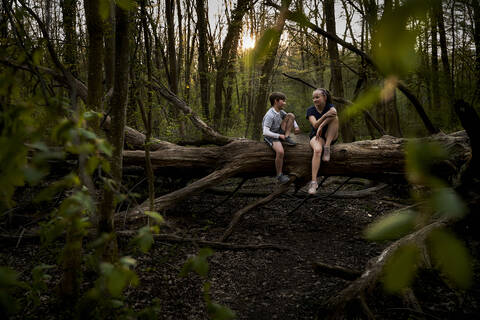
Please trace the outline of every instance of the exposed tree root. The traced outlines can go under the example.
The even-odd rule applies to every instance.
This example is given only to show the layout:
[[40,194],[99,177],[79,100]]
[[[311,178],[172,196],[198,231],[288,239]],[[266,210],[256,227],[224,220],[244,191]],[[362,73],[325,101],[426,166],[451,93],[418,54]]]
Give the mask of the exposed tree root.
[[276,190],[266,197],[255,202],[241,209],[234,214],[233,218],[228,227],[220,239],[223,243],[232,233],[234,228],[238,223],[243,215],[244,215],[253,209],[268,203],[274,199],[279,195],[288,191],[291,183],[295,181],[296,177],[291,175],[289,182],[283,185],[280,185]]
[[[206,246],[217,249],[226,250],[273,250],[286,251],[291,250],[290,248],[273,244],[242,245],[230,243],[213,241],[208,241],[200,239],[194,238],[185,238],[174,235],[168,234],[154,234],[153,236],[155,240],[163,241],[179,243],[193,243],[202,246]],[[117,235],[128,236],[136,236],[137,233],[135,231],[127,230],[125,231],[117,231]]]
[[338,277],[345,280],[354,280],[361,276],[362,275],[361,271],[351,269],[339,266],[331,265],[320,262],[313,262],[312,264],[315,272],[317,273],[326,274],[333,276]]
[[[239,168],[240,167],[230,166],[229,167],[215,171],[205,177],[190,184],[185,187],[160,197],[155,199],[154,202],[155,210],[159,212],[172,207],[179,202],[194,194],[202,191],[234,175],[238,172]],[[147,200],[131,212],[128,217],[130,221],[139,219],[145,217],[143,211],[148,209],[149,205]]]
[[365,270],[360,277],[354,281],[346,288],[326,301],[324,305],[325,310],[327,310],[329,319],[344,319],[345,312],[346,306],[356,302],[361,301],[366,304],[364,300],[366,295],[371,292],[381,276],[385,264],[388,260],[396,251],[400,247],[408,243],[422,243],[430,232],[435,229],[443,227],[447,224],[447,220],[440,220],[432,223],[394,242],[384,249],[381,254],[377,257],[370,259]]

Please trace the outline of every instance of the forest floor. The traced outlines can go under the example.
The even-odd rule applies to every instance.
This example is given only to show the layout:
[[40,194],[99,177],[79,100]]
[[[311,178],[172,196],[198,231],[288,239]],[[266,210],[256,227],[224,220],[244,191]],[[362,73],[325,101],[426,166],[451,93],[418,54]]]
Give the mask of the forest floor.
[[[215,249],[209,260],[209,273],[205,279],[193,273],[181,278],[179,274],[188,258],[197,253],[200,247],[194,243],[175,243],[157,240],[146,255],[132,249],[128,244],[130,239],[119,237],[121,253],[137,259],[136,271],[140,279],[139,286],[127,288],[124,301],[128,307],[137,310],[150,306],[155,302],[160,309],[158,319],[206,319],[207,315],[202,290],[204,284],[209,281],[212,300],[233,310],[239,319],[323,319],[324,315],[321,307],[323,302],[346,287],[349,281],[325,274],[316,274],[311,264],[316,261],[363,271],[369,258],[378,256],[386,245],[369,242],[362,237],[366,226],[380,216],[411,204],[406,187],[389,186],[365,198],[345,199],[330,197],[310,198],[294,211],[306,196],[305,189],[296,194],[292,185],[291,190],[264,206],[253,210],[244,216],[226,242],[234,244],[272,244],[288,248],[288,250],[263,249],[247,250]],[[437,272],[422,270],[417,277],[413,288],[422,309],[422,313],[404,306],[400,297],[386,294],[380,284],[367,298],[367,303],[378,319],[479,319],[480,313],[479,262],[475,259],[475,282],[468,291],[460,291],[444,283]],[[248,180],[236,195],[225,201],[226,195],[219,194],[219,190],[234,190],[240,179],[231,179],[215,189],[192,197],[164,215],[170,226],[161,231],[182,237],[218,241],[237,210],[259,199],[262,192],[267,193],[277,187],[271,177]],[[32,267],[41,263],[53,264],[61,244],[55,249],[40,249],[39,244],[26,242],[0,245],[0,265],[7,265],[22,273],[22,277],[28,279]],[[46,303],[36,308],[26,308],[19,318],[32,319],[57,318],[58,307],[48,302],[53,290],[42,293],[41,300]],[[479,238],[466,236],[464,240],[473,256],[479,257]],[[333,178],[320,191],[333,192],[345,178]],[[117,225],[118,230],[135,230],[141,227],[144,221],[135,224]],[[365,189],[364,185],[346,184],[341,190]],[[59,272],[52,269],[50,284],[53,288]]]

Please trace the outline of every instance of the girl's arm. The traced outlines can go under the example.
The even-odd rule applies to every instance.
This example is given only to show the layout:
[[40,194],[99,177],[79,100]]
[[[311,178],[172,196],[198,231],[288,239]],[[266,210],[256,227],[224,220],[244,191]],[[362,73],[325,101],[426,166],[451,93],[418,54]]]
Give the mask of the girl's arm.
[[310,122],[314,128],[318,128],[321,124],[326,125],[322,123],[325,122],[326,119],[330,118],[330,119],[336,116],[337,116],[337,112],[335,108],[333,106],[329,111],[325,113],[322,117],[317,120],[315,118],[312,114],[309,118],[309,120]]

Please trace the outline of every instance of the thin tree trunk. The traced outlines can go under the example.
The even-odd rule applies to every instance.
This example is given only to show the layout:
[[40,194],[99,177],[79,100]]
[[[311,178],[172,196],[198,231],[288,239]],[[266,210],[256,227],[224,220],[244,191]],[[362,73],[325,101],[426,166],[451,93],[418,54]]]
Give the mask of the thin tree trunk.
[[[447,46],[446,33],[444,22],[442,1],[439,1],[435,8],[435,12],[437,20],[438,30],[440,38],[441,59],[442,61],[443,71],[446,82],[447,95],[447,99],[449,103],[449,106],[453,106],[454,94],[454,87],[453,80],[451,77]],[[450,109],[453,110],[453,108]]]
[[[108,134],[108,138],[113,147],[113,152],[110,161],[112,179],[118,184],[122,183],[123,151],[125,126],[126,118],[126,109],[128,97],[128,87],[130,60],[129,27],[129,13],[117,5],[115,15],[116,19],[115,52],[115,78],[113,94],[110,102],[111,114],[111,124]],[[114,210],[114,199],[115,191],[107,187],[104,191],[102,202],[100,206],[100,214],[98,228],[100,234],[105,233],[114,234],[114,222],[113,218]],[[117,241],[114,235],[105,247],[104,256],[106,260],[112,261],[117,257],[118,251]]]
[[77,76],[77,60],[76,56],[77,48],[76,25],[76,10],[77,0],[62,0],[61,4],[63,19],[63,27],[65,36],[64,53],[64,61],[66,68],[73,74],[71,75]]
[[272,37],[271,45],[267,54],[261,71],[259,88],[256,96],[254,108],[253,126],[252,139],[259,140],[261,135],[261,128],[262,120],[266,110],[267,98],[271,76],[273,69],[281,35],[283,31],[287,13],[291,0],[285,0],[275,25],[273,29],[275,33]]
[[84,1],[89,42],[88,51],[88,90],[87,107],[93,110],[100,111],[102,110],[103,83],[103,56],[104,52],[103,45],[104,25],[99,13],[99,0],[86,0]]
[[[328,50],[330,58],[331,77],[332,83],[332,90],[334,95],[342,97],[344,96],[344,92],[342,71],[338,49],[337,42],[328,39]],[[326,23],[327,33],[336,34],[335,17],[335,0],[327,0],[324,2],[325,8]],[[341,122],[340,125],[340,130],[343,141],[348,142],[354,141],[355,139],[352,126],[350,124]],[[340,104],[336,104],[340,115],[345,107]]]
[[241,30],[242,22],[243,17],[249,5],[250,0],[238,0],[236,7],[232,12],[232,16],[230,24],[229,23],[227,34],[223,42],[220,60],[217,67],[217,75],[215,85],[215,108],[213,122],[215,129],[221,128],[224,109],[223,101],[224,87],[224,82],[225,78],[231,71],[232,65],[234,62],[233,58],[236,56],[236,51],[238,44],[239,35]]
[[475,60],[476,82],[476,86],[474,98],[475,102],[480,100],[480,5],[479,1],[474,0],[472,3],[474,18],[474,32],[475,54]]
[[110,7],[109,15],[105,22],[105,32],[104,36],[105,50],[104,62],[105,68],[105,86],[107,92],[113,90],[115,65],[114,66],[115,61],[114,56],[115,58],[115,6],[114,1],[108,0]]
[[198,51],[198,69],[200,85],[200,93],[203,115],[207,121],[210,119],[209,104],[209,94],[210,86],[208,76],[208,54],[207,43],[207,27],[205,5],[205,0],[196,0],[198,40],[199,44]]

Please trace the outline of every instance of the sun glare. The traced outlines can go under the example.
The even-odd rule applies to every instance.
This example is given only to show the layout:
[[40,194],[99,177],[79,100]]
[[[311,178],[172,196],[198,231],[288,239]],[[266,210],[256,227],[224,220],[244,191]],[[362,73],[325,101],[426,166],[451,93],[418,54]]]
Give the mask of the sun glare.
[[254,48],[255,44],[255,38],[253,37],[249,34],[243,34],[242,42],[242,46],[243,50],[248,50]]

